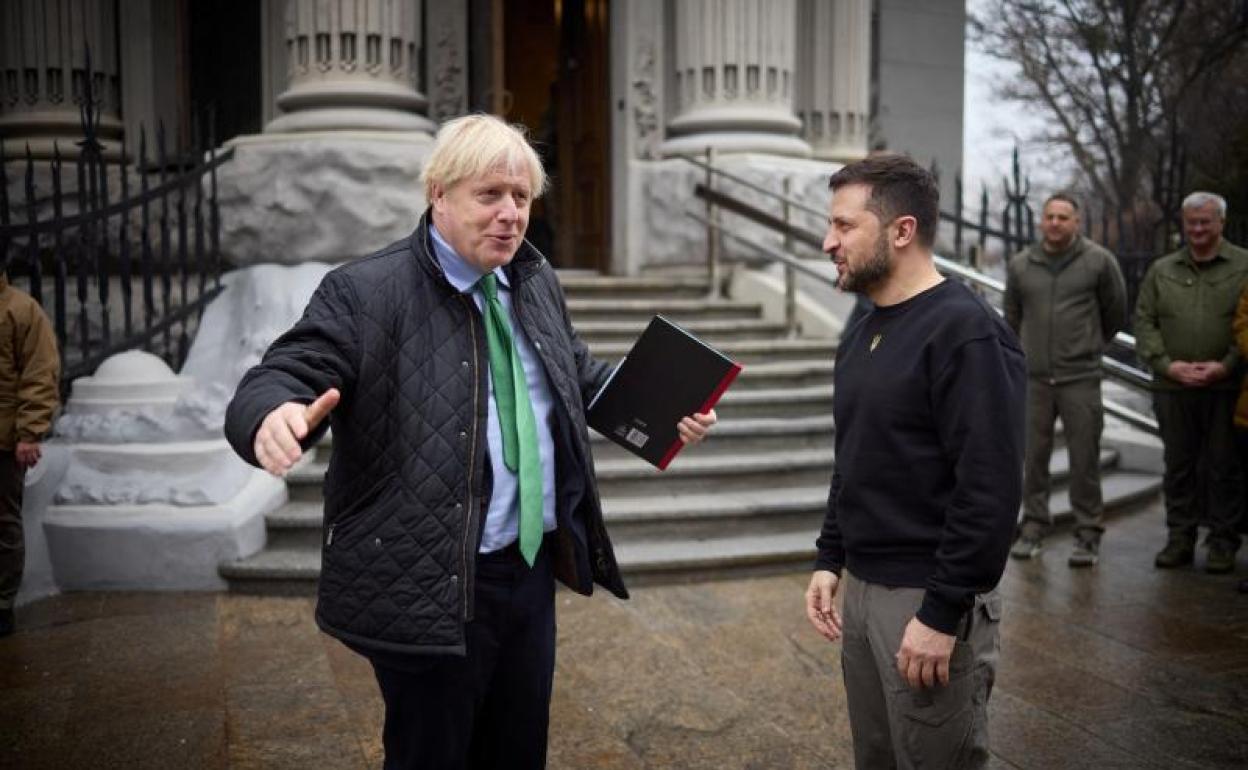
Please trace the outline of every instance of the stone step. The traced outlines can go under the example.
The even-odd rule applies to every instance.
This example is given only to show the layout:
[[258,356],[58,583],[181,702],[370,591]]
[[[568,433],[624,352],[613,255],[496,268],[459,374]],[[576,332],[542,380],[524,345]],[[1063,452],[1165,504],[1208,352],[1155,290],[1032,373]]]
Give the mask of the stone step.
[[736,392],[748,390],[792,388],[822,387],[830,393],[833,385],[833,362],[831,358],[820,359],[799,359],[774,362],[760,362],[751,364],[743,369],[733,383],[729,392]]
[[[830,361],[835,357],[837,343],[830,339],[794,339],[749,339],[728,341],[716,348],[730,359],[745,364],[747,369],[750,363],[782,361],[795,358],[816,359],[823,357]],[[628,353],[634,343],[630,342],[603,342],[590,344],[590,351],[596,357],[610,361],[618,361]]]
[[[683,326],[685,330],[709,344],[718,345],[738,340],[780,339],[785,337],[785,323],[758,319],[722,320],[695,320]],[[647,318],[630,321],[593,321],[577,323],[576,329],[580,337],[592,346],[604,343],[621,342],[631,344],[640,336],[649,322]]]
[[[754,479],[753,484],[733,479],[726,484],[721,476],[743,465],[749,454],[703,455],[704,445],[677,459],[663,473],[630,454],[596,462],[605,515],[613,534],[635,533],[638,529],[678,537],[695,536],[705,531],[718,532],[725,527],[768,530],[785,520],[823,511],[831,473],[831,434],[827,445],[784,453],[796,466],[778,473],[770,463],[739,471],[740,476]],[[318,487],[308,484],[306,497],[295,498],[266,517],[268,539],[266,549],[319,548],[322,518],[322,500]],[[1052,502],[1054,511],[1069,511],[1068,495],[1063,487],[1069,476],[1069,458],[1064,448],[1058,448],[1049,463],[1055,491]],[[1100,460],[1105,478],[1121,481],[1124,475],[1113,470],[1117,460],[1116,450],[1104,448]],[[808,483],[773,483],[777,475],[809,476]]]
[[[834,421],[830,413],[818,413],[793,417],[766,417],[742,416],[741,401],[751,410],[755,407],[753,396],[764,391],[753,391],[746,395],[730,398],[728,393],[717,408],[720,421],[707,441],[697,448],[682,450],[668,470],[685,463],[685,458],[719,457],[812,450],[831,451],[834,434]],[[333,444],[326,438],[319,443],[313,460],[299,465],[286,477],[292,501],[315,501],[321,499],[320,489]],[[590,430],[591,447],[600,476],[603,468],[613,469],[619,464],[634,469],[633,473],[658,473],[647,463],[597,432]],[[1069,459],[1066,447],[1059,442],[1053,452],[1050,467],[1053,483],[1064,483],[1069,470]],[[1112,467],[1117,459],[1113,448],[1103,447],[1100,462],[1102,468]],[[762,402],[780,410],[786,404],[777,396],[774,400]]]
[[[824,386],[809,386],[797,388],[737,389],[733,386],[727,391],[715,407],[717,415],[721,421],[750,418],[804,418],[832,414],[832,389]],[[748,365],[743,372],[749,372]]]
[[831,477],[832,459],[831,447],[826,448],[722,455],[700,455],[691,451],[677,456],[664,472],[632,457],[599,460],[595,465],[600,493],[603,499],[636,496],[671,496],[706,492],[733,493],[772,488],[778,494],[791,487],[828,483]]
[[[739,532],[720,526],[720,534],[677,538],[664,535],[633,538],[626,536],[613,538],[616,554],[629,585],[638,585],[740,577],[744,575],[809,570],[816,554],[814,545],[822,519],[812,515],[808,527],[789,529],[796,517],[777,521],[785,529],[766,533],[751,531]],[[1119,514],[1130,510],[1136,505],[1154,499],[1160,490],[1161,480],[1157,476],[1113,470],[1105,474],[1102,479],[1107,514]],[[1057,528],[1067,528],[1073,519],[1065,489],[1053,495],[1051,506]]]
[[657,299],[574,299],[567,300],[569,313],[576,324],[595,321],[634,319],[648,320],[656,314],[660,314],[679,324],[684,325],[698,319],[758,319],[762,317],[762,308],[760,303],[726,300],[718,300],[711,302],[693,298]]
[[[683,450],[674,462],[679,464],[685,456],[713,456],[754,452],[782,452],[798,449],[822,448],[830,451],[833,439],[833,420],[830,414],[798,418],[748,418],[721,420],[707,440],[695,448]],[[626,458],[645,464],[632,453],[592,429],[590,435],[593,455],[596,461]]]
[[[758,490],[753,494],[712,495],[708,493],[665,498],[628,498],[604,500],[604,511],[620,563],[631,584],[739,576],[759,572],[804,570],[810,567],[826,501],[827,485],[809,485],[787,490]],[[289,505],[273,517],[281,521],[281,539],[254,556],[222,564],[220,571],[235,592],[274,594],[311,594],[319,571],[320,518],[317,507]],[[1116,515],[1157,497],[1162,481],[1156,475],[1110,469],[1103,474],[1102,482],[1107,513]],[[1059,487],[1050,501],[1057,527],[1068,527],[1073,519],[1066,490]]]
[[323,516],[323,500],[289,502],[266,516],[266,527],[267,535],[266,550],[284,551],[297,549],[318,550],[321,544]]
[[320,574],[321,560],[319,548],[267,549],[251,557],[224,563],[219,567],[219,574],[229,582],[230,592],[257,595],[273,595],[288,596],[313,595],[316,591],[316,582]]
[[800,486],[764,487],[730,492],[712,491],[661,495],[647,494],[643,496],[603,498],[604,517],[615,544],[648,539],[690,540],[733,534],[757,533],[761,535],[790,530],[817,531],[825,514],[829,488],[829,478]]
[[607,276],[591,272],[559,270],[559,280],[568,299],[616,298],[625,299],[705,298],[709,291],[709,284],[705,275],[674,275],[625,277]]

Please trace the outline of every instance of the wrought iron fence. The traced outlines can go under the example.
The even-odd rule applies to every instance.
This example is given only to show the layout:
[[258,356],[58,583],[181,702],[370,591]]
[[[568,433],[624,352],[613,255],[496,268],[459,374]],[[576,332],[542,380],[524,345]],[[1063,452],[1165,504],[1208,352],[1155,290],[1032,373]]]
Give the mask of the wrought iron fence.
[[[955,178],[955,198],[951,210],[942,210],[940,216],[952,229],[952,250],[955,258],[982,270],[984,258],[996,247],[996,256],[1006,259],[1036,240],[1036,212],[1029,201],[1031,186],[1021,167],[1019,149],[1014,149],[1011,176],[1002,179],[1002,195],[992,201],[987,188],[983,186],[977,202],[966,201],[961,175]],[[1150,216],[1101,207],[1098,211],[1084,210],[1081,217],[1085,235],[1110,250],[1118,259],[1127,285],[1130,329],[1139,286],[1153,260],[1180,247],[1183,241],[1179,206],[1182,198],[1183,181],[1180,176],[1162,197],[1167,201],[1163,213]],[[1225,222],[1224,237],[1238,245],[1248,243],[1248,217],[1237,216]],[[966,212],[977,203],[978,213],[971,219]]]
[[[107,159],[97,135],[99,108],[88,77],[80,108],[82,135],[75,157],[64,159],[58,145],[50,162],[34,159],[28,146],[23,157],[14,158],[0,139],[0,259],[13,283],[23,288],[50,313],[60,347],[64,398],[73,379],[93,372],[106,357],[136,347],[159,355],[176,370],[181,367],[205,306],[221,291],[216,169],[231,156],[232,150],[216,152],[211,112],[194,120],[189,152],[169,151],[163,125],[157,127],[154,158],[149,156],[146,132],[141,130],[138,159],[128,157],[123,145],[119,160]],[[208,131],[198,129],[202,118]],[[51,275],[51,292],[45,284]]]

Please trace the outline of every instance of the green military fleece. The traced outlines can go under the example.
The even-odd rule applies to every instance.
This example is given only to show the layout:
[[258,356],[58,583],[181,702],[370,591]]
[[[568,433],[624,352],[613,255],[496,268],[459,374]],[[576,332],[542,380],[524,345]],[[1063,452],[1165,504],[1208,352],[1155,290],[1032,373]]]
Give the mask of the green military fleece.
[[1082,236],[1076,236],[1072,244],[1060,253],[1048,254],[1040,243],[1033,244],[1014,256],[1008,263],[1004,308],[1006,321],[1019,336],[1026,355],[1029,377],[1054,385],[1099,376],[1101,358],[1107,345],[1124,325],[1127,311],[1125,282],[1116,259],[1109,251]]
[[[1142,282],[1137,300],[1135,319],[1137,356],[1157,374],[1154,387],[1159,390],[1180,390],[1184,387],[1167,376],[1167,369],[1173,361],[1220,361],[1233,375],[1240,358],[1233,335],[1232,323],[1238,300],[1248,275],[1248,251],[1223,240],[1216,255],[1202,265],[1193,261],[1187,247],[1157,259],[1150,266]],[[1213,389],[1234,390],[1239,387],[1239,377],[1231,376],[1209,386]]]

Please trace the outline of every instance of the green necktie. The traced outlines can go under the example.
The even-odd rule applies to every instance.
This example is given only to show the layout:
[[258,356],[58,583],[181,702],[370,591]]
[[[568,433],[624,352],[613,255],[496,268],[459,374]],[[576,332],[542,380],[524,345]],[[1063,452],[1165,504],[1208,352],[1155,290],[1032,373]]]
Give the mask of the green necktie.
[[530,566],[534,563],[543,535],[543,479],[538,443],[536,422],[523,366],[512,335],[506,312],[498,298],[497,277],[491,272],[480,279],[479,284],[485,296],[485,327],[495,399],[503,441],[503,453],[505,466],[519,477],[519,538],[521,554]]

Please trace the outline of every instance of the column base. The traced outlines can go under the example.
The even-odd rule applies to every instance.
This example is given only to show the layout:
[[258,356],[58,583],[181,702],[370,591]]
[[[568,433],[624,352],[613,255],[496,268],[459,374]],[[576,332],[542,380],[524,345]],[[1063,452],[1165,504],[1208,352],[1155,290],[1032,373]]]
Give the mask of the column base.
[[812,143],[812,156],[817,159],[843,163],[848,163],[863,159],[870,153],[867,144],[864,139],[862,143],[848,142],[826,143]]
[[669,139],[661,145],[660,151],[665,158],[681,155],[704,155],[707,147],[714,147],[718,152],[733,153],[760,153],[799,157],[811,157],[811,148],[809,144],[797,136],[753,131],[719,131],[685,135]]
[[364,131],[324,131],[242,136],[229,141],[236,154],[219,170],[218,185],[221,220],[220,244],[223,256],[233,266],[267,263],[340,262],[364,255],[411,234],[426,206],[420,175],[433,143],[430,136],[424,132]]
[[303,109],[279,116],[264,127],[265,134],[297,133],[325,131],[387,131],[416,133],[431,137],[436,131],[436,125],[425,116],[397,109],[359,107],[353,108],[328,107],[322,108]]

